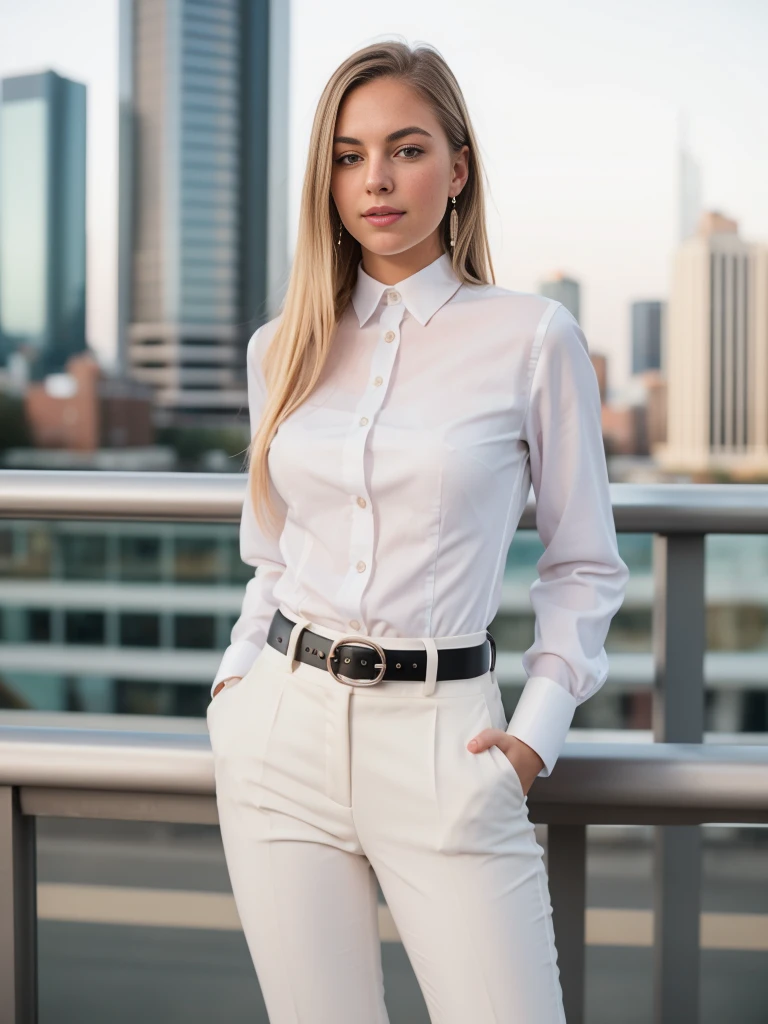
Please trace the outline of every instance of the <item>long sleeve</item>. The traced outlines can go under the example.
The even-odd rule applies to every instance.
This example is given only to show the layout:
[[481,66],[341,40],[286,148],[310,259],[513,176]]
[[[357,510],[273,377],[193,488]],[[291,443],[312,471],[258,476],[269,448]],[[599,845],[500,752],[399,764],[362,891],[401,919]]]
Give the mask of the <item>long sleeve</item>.
[[[240,556],[245,563],[255,567],[254,577],[247,582],[240,615],[232,628],[230,645],[226,648],[211,688],[211,695],[218,682],[230,676],[243,676],[250,668],[263,647],[277,603],[274,598],[274,587],[286,568],[277,537],[265,534],[258,525],[249,491],[246,491],[240,526]],[[260,340],[261,326],[251,338],[247,350],[247,385],[251,437],[257,428],[266,393],[261,364],[263,349]],[[279,512],[278,529],[282,530],[287,510],[286,505],[270,481],[271,495]]]
[[601,688],[608,675],[608,661],[604,646],[610,622],[622,603],[630,571],[618,553],[602,434],[599,387],[582,328],[564,305],[556,307],[536,351],[532,351],[533,368],[523,434],[528,445],[531,479],[536,499],[536,527],[546,549],[537,563],[538,577],[531,586],[530,599],[535,615],[535,640],[521,659],[527,680],[507,730],[533,748],[545,763],[540,775],[549,776],[563,746],[577,706]]

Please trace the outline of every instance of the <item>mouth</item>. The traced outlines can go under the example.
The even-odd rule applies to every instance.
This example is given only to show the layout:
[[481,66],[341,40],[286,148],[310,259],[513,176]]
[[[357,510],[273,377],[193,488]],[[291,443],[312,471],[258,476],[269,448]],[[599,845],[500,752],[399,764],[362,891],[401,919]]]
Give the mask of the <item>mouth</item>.
[[365,220],[370,223],[379,226],[386,226],[395,223],[404,215],[404,211],[397,211],[389,209],[379,213],[368,213],[363,215]]

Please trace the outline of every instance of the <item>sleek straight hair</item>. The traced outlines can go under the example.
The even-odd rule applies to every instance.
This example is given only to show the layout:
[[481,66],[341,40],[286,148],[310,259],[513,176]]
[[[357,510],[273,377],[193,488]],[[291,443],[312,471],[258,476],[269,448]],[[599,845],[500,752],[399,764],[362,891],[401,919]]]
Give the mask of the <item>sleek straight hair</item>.
[[362,253],[360,243],[346,231],[340,245],[336,243],[342,223],[331,194],[334,127],[342,101],[356,87],[387,75],[408,84],[432,107],[453,151],[469,146],[469,176],[456,201],[458,233],[454,248],[450,248],[449,203],[441,228],[444,251],[451,254],[454,272],[463,283],[480,284],[496,283],[485,224],[484,174],[472,125],[460,87],[444,59],[435,48],[425,43],[413,48],[401,41],[386,41],[361,48],[346,59],[331,76],[320,97],[313,122],[302,191],[296,247],[289,280],[279,316],[280,320],[264,356],[261,367],[267,389],[266,401],[248,451],[250,493],[258,523],[266,530],[265,507],[274,526],[276,510],[270,494],[267,455],[278,425],[309,397],[319,378],[330,351],[336,326],[351,298]]

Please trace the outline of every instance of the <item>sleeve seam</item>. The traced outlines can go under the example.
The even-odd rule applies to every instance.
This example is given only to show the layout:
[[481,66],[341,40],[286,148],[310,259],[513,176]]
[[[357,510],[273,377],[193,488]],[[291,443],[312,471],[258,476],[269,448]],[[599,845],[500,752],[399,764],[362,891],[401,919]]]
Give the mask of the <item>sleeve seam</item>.
[[552,300],[544,312],[537,326],[528,363],[526,386],[526,397],[522,423],[522,430],[524,438],[528,444],[528,438],[524,428],[528,417],[532,391],[533,379],[540,360],[540,355],[547,332],[554,315],[559,307],[563,305],[559,300]]

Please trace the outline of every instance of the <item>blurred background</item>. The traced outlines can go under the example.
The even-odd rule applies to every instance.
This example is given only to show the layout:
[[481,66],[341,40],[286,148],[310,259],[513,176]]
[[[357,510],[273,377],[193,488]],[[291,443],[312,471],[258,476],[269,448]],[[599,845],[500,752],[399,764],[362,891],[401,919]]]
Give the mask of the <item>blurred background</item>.
[[[768,7],[758,0],[549,3],[545,5],[390,0],[385,16],[358,3],[245,0],[0,0],[0,469],[242,472],[249,437],[244,349],[254,329],[277,313],[290,266],[309,131],[317,100],[330,73],[353,49],[390,36],[436,45],[457,75],[475,124],[489,181],[488,219],[497,284],[559,298],[584,327],[601,390],[603,435],[612,482],[768,483]],[[0,520],[0,721],[64,724],[202,732],[209,688],[252,571],[240,561],[237,525]],[[217,831],[213,828],[43,820],[39,822],[41,1020],[197,1020],[224,1006],[231,1021],[266,1019],[232,904]],[[706,732],[712,737],[764,742],[768,733],[768,536],[707,536]],[[626,1024],[651,1020],[651,829],[590,826],[589,907],[616,915],[588,944],[587,1020],[615,1021],[617,998]],[[762,930],[749,948],[716,936],[703,948],[702,1021],[768,1021],[768,887],[765,829],[705,826],[703,909],[751,913]],[[651,730],[653,565],[651,535],[620,534],[620,551],[633,575],[607,640],[609,684],[576,711],[573,735],[648,739]],[[498,643],[498,675],[510,715],[525,680],[520,661],[535,629],[528,594],[543,547],[534,531],[519,531],[509,550],[501,608],[490,628]],[[387,995],[393,1022],[426,1022],[426,1011],[396,933],[382,916]]]

